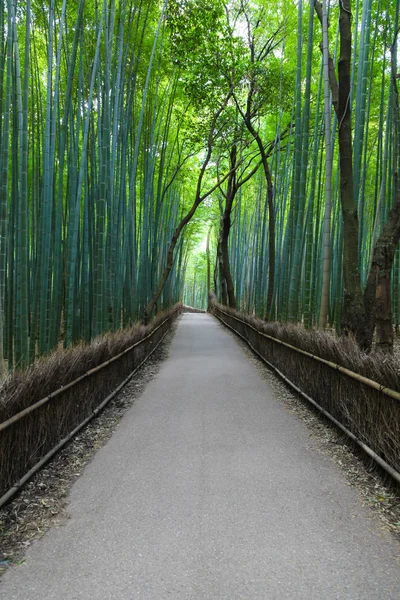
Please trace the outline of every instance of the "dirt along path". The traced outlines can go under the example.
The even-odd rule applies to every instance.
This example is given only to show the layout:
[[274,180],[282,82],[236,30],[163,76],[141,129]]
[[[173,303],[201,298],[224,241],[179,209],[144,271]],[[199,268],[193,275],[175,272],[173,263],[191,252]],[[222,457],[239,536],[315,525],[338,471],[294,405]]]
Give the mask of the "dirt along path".
[[42,539],[32,544],[22,565],[9,569],[0,582],[0,597],[9,600],[115,600],[161,600],[175,598],[202,600],[400,599],[400,546],[391,534],[381,530],[368,508],[363,507],[356,490],[348,485],[342,472],[317,447],[306,426],[285,407],[234,338],[211,315],[185,314],[179,323],[167,360],[122,420],[109,442],[99,451],[72,488],[68,510],[70,517],[62,526],[51,529]]

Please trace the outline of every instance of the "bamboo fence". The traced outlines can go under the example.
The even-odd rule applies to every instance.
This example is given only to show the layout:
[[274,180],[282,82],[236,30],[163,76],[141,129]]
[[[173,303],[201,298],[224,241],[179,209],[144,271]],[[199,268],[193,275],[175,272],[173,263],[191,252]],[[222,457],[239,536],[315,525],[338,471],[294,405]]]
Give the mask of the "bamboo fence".
[[293,388],[310,401],[365,451],[400,484],[400,392],[392,389],[352,370],[292,345],[263,332],[259,321],[246,316],[246,320],[232,310],[228,312],[215,303],[212,310],[216,317],[247,342],[250,347],[270,366],[282,376]]
[[15,414],[0,424],[0,506],[10,499],[34,472],[94,416],[102,409],[105,405],[149,357],[170,329],[173,322],[182,312],[182,305],[173,308],[162,321],[143,329],[141,339],[118,354],[98,365]]

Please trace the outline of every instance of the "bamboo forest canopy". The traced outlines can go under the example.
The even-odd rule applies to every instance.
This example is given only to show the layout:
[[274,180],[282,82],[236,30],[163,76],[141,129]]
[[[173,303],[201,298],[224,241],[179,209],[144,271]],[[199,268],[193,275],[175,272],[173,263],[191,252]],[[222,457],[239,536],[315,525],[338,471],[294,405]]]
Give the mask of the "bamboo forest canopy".
[[333,328],[354,335],[362,348],[370,349],[374,330],[378,347],[391,350],[394,326],[400,322],[400,237],[398,56],[399,0],[76,0],[4,0],[0,5],[0,351],[11,369],[24,366],[61,343],[67,346],[144,319],[180,300],[205,309],[210,289],[222,303],[267,318]]

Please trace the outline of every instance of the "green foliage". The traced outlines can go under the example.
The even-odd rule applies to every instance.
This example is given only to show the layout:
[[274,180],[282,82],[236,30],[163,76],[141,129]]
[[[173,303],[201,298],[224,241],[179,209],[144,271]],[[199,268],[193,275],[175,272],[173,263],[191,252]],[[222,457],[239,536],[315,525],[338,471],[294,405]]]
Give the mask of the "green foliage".
[[[215,190],[199,207],[178,242],[174,256],[174,267],[160,300],[164,306],[192,293],[196,274],[195,303],[204,304],[206,279],[204,241],[212,224],[211,269],[213,277],[220,216],[221,189],[225,189],[232,143],[238,144],[240,158],[238,176],[248,173],[259,160],[260,149],[243,121],[247,111],[268,155],[273,182],[276,283],[273,292],[274,316],[283,320],[289,316],[289,291],[292,299],[291,316],[312,326],[318,315],[322,281],[322,222],[324,211],[325,150],[322,125],[320,27],[316,15],[311,28],[309,3],[280,0],[171,0],[166,4],[160,0],[71,0],[31,1],[8,0],[0,5],[0,337],[10,368],[23,365],[62,342],[66,345],[136,320],[153,294],[166,262],[169,243],[181,218],[193,204],[199,172],[209,145],[210,122],[225,98],[229,98],[217,121],[211,156],[202,183],[202,191]],[[394,97],[390,74],[390,47],[395,36],[395,3],[384,0],[351,1],[353,15],[352,98],[355,178],[360,229],[359,267],[363,283],[367,277],[372,249],[394,202]],[[269,273],[269,224],[265,179],[259,171],[243,185],[234,202],[229,242],[231,266],[240,308],[264,315]],[[329,324],[339,327],[343,291],[342,270],[343,231],[339,195],[337,124],[332,111],[333,195],[331,292]],[[329,37],[331,54],[337,58],[338,5],[331,2]],[[395,262],[393,305],[397,322],[399,315],[398,249]]]
[[170,33],[170,45],[172,62],[179,68],[180,77],[184,87],[186,95],[190,98],[197,110],[201,110],[207,112],[217,107],[229,88],[236,57],[240,55],[242,45],[239,39],[231,40],[228,29],[223,2],[210,0],[170,0],[168,10],[167,22]]

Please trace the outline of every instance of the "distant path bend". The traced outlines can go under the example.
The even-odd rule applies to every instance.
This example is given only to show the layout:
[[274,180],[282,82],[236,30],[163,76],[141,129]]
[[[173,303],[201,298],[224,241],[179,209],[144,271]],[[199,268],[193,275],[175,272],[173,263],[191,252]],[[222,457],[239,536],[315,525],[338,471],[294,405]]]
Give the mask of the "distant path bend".
[[97,453],[71,491],[69,510],[71,517],[63,527],[53,528],[28,551],[24,565],[7,571],[0,584],[0,597],[9,600],[132,600],[164,600],[168,599],[199,600],[375,600],[400,599],[399,544],[388,534],[383,534],[334,464],[317,451],[305,425],[285,409],[231,334],[210,315],[185,314],[181,319],[166,362],[123,419],[110,441]]

